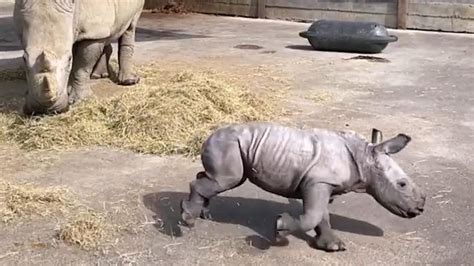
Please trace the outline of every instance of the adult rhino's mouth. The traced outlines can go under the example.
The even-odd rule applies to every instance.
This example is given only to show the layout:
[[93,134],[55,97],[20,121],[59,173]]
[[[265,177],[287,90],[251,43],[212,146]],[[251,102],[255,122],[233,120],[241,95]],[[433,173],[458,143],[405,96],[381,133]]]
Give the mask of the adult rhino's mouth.
[[38,102],[34,100],[27,100],[24,105],[23,110],[24,115],[28,116],[43,115],[51,115],[63,113],[68,111],[69,109],[68,101],[61,101],[51,102],[50,104],[44,105],[46,104],[41,104]]

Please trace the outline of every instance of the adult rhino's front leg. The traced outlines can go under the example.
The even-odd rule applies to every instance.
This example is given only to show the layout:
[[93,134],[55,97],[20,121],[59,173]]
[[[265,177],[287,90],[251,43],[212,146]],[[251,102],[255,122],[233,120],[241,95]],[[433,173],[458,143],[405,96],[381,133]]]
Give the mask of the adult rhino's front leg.
[[95,41],[83,41],[76,44],[74,53],[73,66],[71,75],[70,79],[69,100],[70,104],[78,102],[88,97],[92,94],[92,91],[89,84],[92,71],[102,54],[104,47],[104,43]]
[[119,41],[119,74],[118,81],[120,85],[136,85],[139,81],[139,77],[134,73],[133,66],[133,61],[135,42],[135,35],[137,23],[138,23],[139,15],[138,13],[133,20],[128,28],[120,38]]
[[335,234],[330,225],[330,216],[327,210],[321,221],[315,229],[316,235],[314,244],[317,249],[333,252],[334,251],[345,251],[345,245],[343,241],[337,236]]

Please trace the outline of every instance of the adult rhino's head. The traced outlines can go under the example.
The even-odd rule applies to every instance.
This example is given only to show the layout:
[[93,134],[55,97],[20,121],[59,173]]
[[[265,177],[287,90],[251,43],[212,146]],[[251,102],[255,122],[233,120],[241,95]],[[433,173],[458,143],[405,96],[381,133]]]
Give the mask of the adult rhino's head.
[[20,39],[24,52],[23,57],[28,87],[25,100],[24,110],[25,114],[44,114],[65,112],[68,108],[68,94],[67,89],[69,76],[72,65],[72,49],[74,41],[74,0],[16,0],[14,11],[14,18],[16,29]]
[[368,182],[366,190],[379,203],[392,213],[401,217],[408,218],[412,218],[418,216],[423,212],[425,201],[425,194],[412,180],[390,156],[400,151],[410,142],[411,138],[404,134],[400,134],[393,138],[377,144],[370,145],[368,150],[369,154],[368,167],[365,168],[367,181]]

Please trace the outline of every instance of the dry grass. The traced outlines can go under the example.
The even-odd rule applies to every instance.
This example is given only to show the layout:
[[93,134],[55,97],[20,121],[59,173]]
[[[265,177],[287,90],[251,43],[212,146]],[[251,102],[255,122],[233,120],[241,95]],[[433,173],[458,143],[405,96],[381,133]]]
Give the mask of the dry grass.
[[56,213],[60,213],[66,211],[70,203],[68,191],[63,188],[59,187],[38,188],[30,184],[14,185],[0,180],[0,211],[1,219],[5,224],[16,220],[36,215],[43,216],[47,216]]
[[14,121],[13,116],[4,115],[0,114],[0,144],[9,142],[9,139],[7,133],[10,124],[11,125]]
[[71,245],[75,245],[85,250],[90,250],[97,249],[102,243],[106,237],[108,233],[106,222],[106,218],[102,215],[91,211],[87,211],[78,214],[70,219],[60,230],[58,234],[58,238],[66,243]]
[[108,226],[106,222],[106,216],[96,212],[78,203],[70,192],[62,187],[38,187],[31,184],[12,184],[0,179],[0,220],[5,224],[17,224],[39,216],[44,217],[52,217],[63,224],[60,228],[58,234],[58,238],[68,244],[75,245],[84,250],[90,250],[95,249],[104,243],[108,236],[114,233],[112,225]]
[[167,79],[163,79],[167,74],[153,66],[140,68],[142,83],[120,95],[104,99],[94,98],[76,106],[67,113],[55,116],[33,119],[26,119],[18,116],[3,118],[3,131],[0,135],[0,140],[13,142],[28,150],[54,149],[87,146],[106,146],[131,150],[136,152],[163,155],[177,154],[194,155],[198,153],[201,143],[210,131],[220,124],[272,119],[279,113],[276,107],[275,99],[266,96],[264,100],[248,90],[210,74],[202,73],[181,72]]

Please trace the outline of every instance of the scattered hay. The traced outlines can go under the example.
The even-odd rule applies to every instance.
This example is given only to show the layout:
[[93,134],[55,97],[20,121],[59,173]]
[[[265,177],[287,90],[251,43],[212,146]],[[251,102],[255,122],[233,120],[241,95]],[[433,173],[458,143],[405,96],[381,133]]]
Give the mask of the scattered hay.
[[17,67],[19,68],[12,69],[0,70],[0,82],[18,80],[26,80],[25,72],[24,71],[22,67]]
[[0,144],[9,142],[9,139],[7,133],[9,125],[11,125],[12,124],[14,120],[13,120],[12,116],[9,116],[0,114]]
[[71,245],[75,245],[85,250],[92,250],[98,248],[105,238],[107,234],[107,229],[106,220],[104,216],[100,214],[90,211],[86,212],[80,213],[74,217],[66,224],[60,229],[58,234],[58,238],[66,243]]
[[331,94],[326,92],[321,92],[323,93],[318,93],[306,96],[305,95],[305,99],[307,99],[312,101],[315,103],[323,103],[331,100],[332,99],[332,95]]
[[30,184],[18,185],[13,185],[4,181],[0,181],[0,208],[1,222],[8,223],[18,218],[27,217],[34,215],[47,216],[54,213],[65,212],[70,204],[69,195],[68,191],[60,187],[55,187],[39,188],[35,187]]
[[85,250],[91,250],[96,248],[103,244],[108,235],[112,234],[113,225],[106,226],[106,216],[95,212],[80,204],[75,201],[69,191],[61,187],[48,187],[44,188],[36,187],[30,184],[13,185],[0,179],[0,221],[6,224],[22,221],[27,218],[38,216],[44,217],[51,216],[60,221],[68,220],[58,231],[58,239],[62,240],[66,243],[75,245]]
[[163,81],[164,72],[152,66],[140,68],[142,83],[120,95],[105,99],[94,98],[76,106],[66,113],[42,118],[29,119],[16,116],[8,126],[0,135],[28,150],[56,149],[86,146],[105,146],[126,149],[142,153],[165,155],[175,154],[194,155],[198,154],[202,142],[211,130],[222,124],[272,119],[279,114],[274,99],[268,96],[264,100],[248,90],[204,73],[181,72]]

